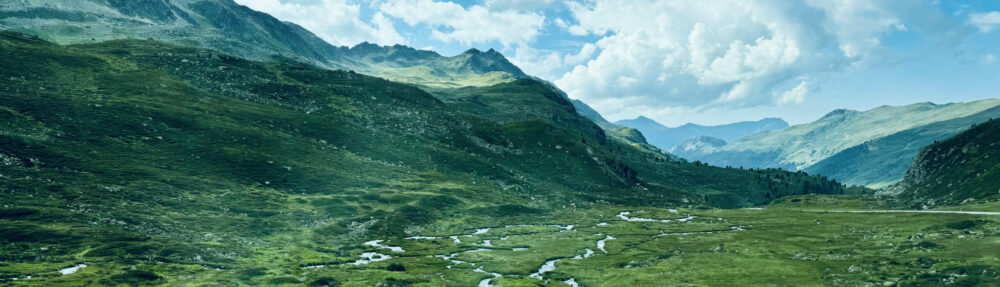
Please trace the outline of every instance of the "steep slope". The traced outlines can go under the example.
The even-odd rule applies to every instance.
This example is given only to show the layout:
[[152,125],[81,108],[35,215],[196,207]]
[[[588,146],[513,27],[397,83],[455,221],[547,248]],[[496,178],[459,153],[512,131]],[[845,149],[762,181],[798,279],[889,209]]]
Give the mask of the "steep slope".
[[[621,141],[644,149],[655,150],[659,153],[659,148],[649,143],[643,134],[636,129],[623,126],[608,121],[595,110],[593,110],[590,106],[579,100],[572,99],[570,100],[579,115],[589,119],[606,131],[612,137]],[[660,153],[664,157],[674,160],[682,160],[674,155],[666,153]]]
[[53,42],[65,44],[89,43],[118,39],[150,39],[188,46],[208,48],[251,60],[273,60],[277,58],[286,58],[332,69],[347,69],[403,82],[439,86],[485,86],[527,77],[524,73],[497,52],[472,50],[454,57],[445,57],[430,51],[421,51],[399,45],[386,47],[365,43],[350,48],[333,46],[298,25],[280,21],[267,14],[255,11],[230,0],[146,0],[134,1],[112,0],[19,0],[0,3],[0,30],[13,30],[36,35]]
[[571,99],[571,102],[579,114],[585,117],[591,119],[595,123],[602,127],[607,128],[620,128],[624,126],[609,122],[595,110],[585,103],[579,100]]
[[669,150],[679,143],[701,136],[707,136],[724,140],[725,141],[733,141],[739,138],[765,131],[776,131],[788,127],[787,121],[777,118],[767,118],[756,121],[747,121],[715,126],[704,126],[690,123],[674,128],[666,127],[651,119],[641,116],[635,119],[616,121],[617,124],[637,129],[643,133],[652,145]]
[[[423,232],[461,234],[473,228],[533,222],[543,224],[555,216],[603,206],[707,206],[738,207],[764,204],[786,195],[808,193],[843,193],[843,187],[821,178],[775,170],[728,169],[668,160],[658,152],[609,139],[598,126],[577,114],[571,103],[545,83],[527,79],[492,86],[451,89],[437,97],[415,87],[344,71],[330,71],[295,62],[253,62],[210,51],[141,40],[123,40],[61,47],[24,34],[0,33],[0,209],[1,278],[34,277],[23,284],[55,285],[180,284],[202,282],[278,285],[324,280],[301,277],[302,267],[327,264],[345,266],[373,248],[359,244],[369,240],[402,238]],[[349,286],[388,277],[385,270],[354,269],[364,274],[341,279]],[[82,263],[89,266],[84,273],[66,280],[57,270]],[[479,276],[470,269],[464,282]]]
[[1000,120],[992,120],[978,125],[951,138],[931,145],[921,150],[912,167],[908,169],[903,181],[880,192],[881,195],[892,196],[901,201],[920,207],[931,207],[939,205],[948,205],[994,201],[1000,198],[1000,124]]
[[973,124],[985,122],[992,118],[1000,118],[1000,107],[994,107],[973,115],[929,124],[902,131],[888,136],[868,141],[860,145],[849,148],[804,169],[804,171],[814,174],[826,175],[848,185],[861,185],[873,188],[880,188],[900,181],[920,149],[933,143],[953,136],[967,129]]
[[849,148],[903,131],[938,122],[970,116],[1000,105],[1000,99],[988,99],[978,101],[940,105],[929,103],[921,103],[903,106],[884,106],[861,112],[850,110],[836,110],[811,123],[796,125],[780,131],[763,132],[736,140],[720,148],[704,152],[697,150],[678,152],[678,156],[691,160],[698,160],[721,166],[729,165],[759,168],[774,167],[795,170],[801,170]]

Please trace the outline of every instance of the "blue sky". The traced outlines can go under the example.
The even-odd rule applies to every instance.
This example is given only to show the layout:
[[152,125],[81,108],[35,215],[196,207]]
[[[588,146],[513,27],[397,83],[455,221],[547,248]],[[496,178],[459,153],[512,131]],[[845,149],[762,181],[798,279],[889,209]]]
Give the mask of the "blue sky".
[[363,41],[385,44],[403,44],[452,56],[473,47],[483,49],[495,48],[527,72],[555,83],[572,97],[583,100],[612,121],[644,115],[671,126],[687,123],[716,124],[780,116],[793,124],[815,120],[831,110],[842,108],[862,110],[884,105],[899,105],[928,101],[939,103],[974,100],[1000,96],[1000,1],[856,0],[747,1],[743,0],[671,1],[613,0],[556,1],[552,0],[387,0],[365,1],[341,0],[235,0],[247,6],[302,25],[333,44],[350,46]]

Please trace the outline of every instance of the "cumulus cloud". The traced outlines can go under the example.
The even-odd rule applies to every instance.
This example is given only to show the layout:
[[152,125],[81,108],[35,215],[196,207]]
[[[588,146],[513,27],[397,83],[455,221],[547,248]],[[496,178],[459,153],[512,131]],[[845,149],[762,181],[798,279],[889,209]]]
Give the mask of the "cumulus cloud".
[[789,90],[784,92],[777,100],[778,104],[799,104],[803,102],[805,98],[809,91],[808,82],[802,81],[799,85]]
[[235,0],[240,4],[255,10],[265,12],[283,21],[293,22],[311,31],[328,42],[335,45],[349,46],[365,41],[373,42],[384,45],[397,44],[405,44],[405,41],[394,28],[390,19],[386,17],[381,13],[377,13],[371,18],[371,23],[367,23],[361,20],[361,7],[346,0],[320,0],[307,2],[291,0]]
[[527,73],[547,79],[554,79],[558,78],[569,69],[573,67],[584,63],[592,58],[595,53],[597,48],[595,44],[585,42],[575,54],[562,54],[558,52],[543,51],[527,46],[520,46],[516,48],[514,57],[508,59]]
[[468,8],[451,2],[442,2],[431,0],[391,0],[380,5],[380,10],[387,15],[401,19],[410,26],[425,24],[433,28],[431,36],[445,43],[457,42],[465,45],[495,41],[507,47],[516,44],[525,44],[534,41],[543,25],[545,18],[544,14],[533,12],[525,12],[509,9],[504,9],[500,11],[493,11],[482,5],[475,5]]
[[996,26],[1000,26],[1000,12],[993,11],[988,13],[971,13],[969,16],[968,22],[977,27],[981,32],[988,33],[992,31]]
[[890,58],[885,55],[882,40],[892,33],[910,31],[909,20],[934,18],[926,3],[915,1],[868,1],[864,0],[826,1],[821,0],[777,1],[713,0],[709,1],[646,1],[596,0],[585,3],[568,4],[575,21],[564,21],[565,31],[575,35],[595,35],[602,38],[596,43],[597,57],[574,68],[555,82],[571,96],[592,104],[599,112],[612,119],[632,117],[644,110],[688,111],[744,108],[765,105],[792,105],[802,103],[811,89],[817,88],[819,84],[799,80],[813,74],[877,65]]

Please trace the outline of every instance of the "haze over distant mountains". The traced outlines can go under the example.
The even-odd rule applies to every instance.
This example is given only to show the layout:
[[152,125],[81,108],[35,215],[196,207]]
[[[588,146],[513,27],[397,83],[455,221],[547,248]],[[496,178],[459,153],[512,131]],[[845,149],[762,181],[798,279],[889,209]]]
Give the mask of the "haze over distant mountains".
[[622,120],[615,122],[620,125],[637,129],[645,136],[648,142],[664,150],[669,150],[679,143],[698,137],[705,136],[720,139],[727,142],[763,131],[769,131],[780,130],[788,127],[788,123],[779,118],[767,118],[756,121],[747,121],[715,126],[704,126],[690,123],[674,128],[667,127],[645,116],[640,116],[634,119]]

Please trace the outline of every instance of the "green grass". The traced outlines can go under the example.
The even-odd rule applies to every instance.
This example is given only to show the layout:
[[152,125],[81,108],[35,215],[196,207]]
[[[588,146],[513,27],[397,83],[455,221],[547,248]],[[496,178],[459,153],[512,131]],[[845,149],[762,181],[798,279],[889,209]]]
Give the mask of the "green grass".
[[[40,286],[111,285],[296,285],[336,282],[349,286],[394,285],[469,286],[488,276],[467,265],[446,269],[448,262],[427,255],[478,248],[473,241],[407,242],[405,236],[470,234],[475,228],[497,228],[472,240],[510,234],[510,243],[493,240],[498,248],[531,248],[522,259],[522,251],[494,251],[456,256],[485,268],[525,275],[549,259],[572,257],[599,238],[590,232],[561,232],[549,225],[610,223],[621,206],[666,215],[658,206],[693,208],[756,206],[796,193],[844,193],[844,187],[823,178],[777,170],[725,169],[673,160],[667,155],[607,136],[592,122],[576,114],[570,103],[544,83],[524,79],[491,87],[432,91],[345,71],[329,71],[294,62],[270,63],[248,61],[209,51],[134,40],[60,46],[17,33],[0,33],[0,247],[0,276],[5,284]],[[392,259],[363,266],[348,265],[364,253],[377,249],[361,243],[378,238],[408,249]],[[626,234],[659,232],[617,225],[601,232],[623,231],[621,242],[632,240]],[[75,274],[62,275],[56,271],[79,264],[88,265]],[[700,222],[689,225],[698,228],[727,228],[717,223]],[[503,278],[515,283],[538,284],[527,278]],[[505,226],[518,224],[547,225],[506,230]],[[311,265],[329,265],[319,269],[302,269]]]

